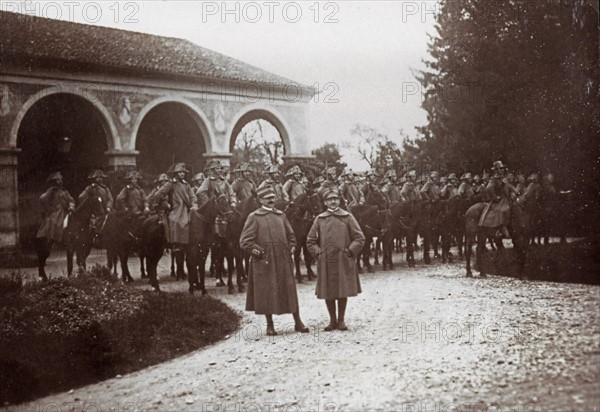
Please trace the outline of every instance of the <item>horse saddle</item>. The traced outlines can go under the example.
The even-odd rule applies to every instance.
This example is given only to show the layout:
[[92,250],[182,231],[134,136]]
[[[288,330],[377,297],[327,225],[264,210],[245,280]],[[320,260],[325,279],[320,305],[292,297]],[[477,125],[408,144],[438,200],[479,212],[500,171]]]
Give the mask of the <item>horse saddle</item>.
[[214,226],[214,232],[217,236],[221,238],[225,238],[227,234],[227,229],[228,223],[226,219],[221,216],[217,216],[215,219]]

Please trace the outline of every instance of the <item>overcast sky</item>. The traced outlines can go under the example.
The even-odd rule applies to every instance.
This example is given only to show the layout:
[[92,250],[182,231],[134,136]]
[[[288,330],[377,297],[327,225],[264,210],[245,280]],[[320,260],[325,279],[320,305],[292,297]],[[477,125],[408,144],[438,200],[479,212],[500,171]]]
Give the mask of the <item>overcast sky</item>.
[[[310,142],[314,148],[326,142],[339,143],[350,136],[349,132],[356,122],[370,125],[396,139],[401,128],[410,136],[415,136],[414,128],[427,122],[425,112],[420,108],[421,98],[420,91],[414,94],[415,81],[413,70],[422,68],[422,59],[427,58],[427,33],[434,33],[434,12],[437,3],[433,1],[376,1],[298,2],[278,1],[236,2],[186,1],[16,2],[1,1],[3,10],[17,9],[30,14],[185,39],[296,81],[324,89],[317,102],[310,103]],[[365,169],[366,165],[346,151],[345,158],[354,169]]]

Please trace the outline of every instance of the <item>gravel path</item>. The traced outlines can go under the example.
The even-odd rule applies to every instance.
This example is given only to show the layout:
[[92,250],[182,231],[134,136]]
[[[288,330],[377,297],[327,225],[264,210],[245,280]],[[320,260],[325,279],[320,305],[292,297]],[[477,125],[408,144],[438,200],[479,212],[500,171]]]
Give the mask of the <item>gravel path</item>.
[[[19,410],[99,410],[288,411],[389,410],[412,411],[470,411],[491,410],[514,411],[599,411],[600,404],[600,287],[592,286],[519,281],[499,277],[467,279],[462,277],[463,269],[454,264],[361,275],[364,293],[349,300],[347,318],[348,332],[322,332],[328,320],[325,304],[314,297],[314,283],[298,285],[302,319],[312,329],[310,334],[294,334],[291,315],[275,317],[277,330],[288,332],[274,338],[264,335],[264,318],[245,312],[241,330],[218,344],[142,371],[19,406]],[[235,309],[244,310],[245,294],[227,295],[223,288],[212,292]],[[186,283],[163,283],[166,290],[185,290]]]

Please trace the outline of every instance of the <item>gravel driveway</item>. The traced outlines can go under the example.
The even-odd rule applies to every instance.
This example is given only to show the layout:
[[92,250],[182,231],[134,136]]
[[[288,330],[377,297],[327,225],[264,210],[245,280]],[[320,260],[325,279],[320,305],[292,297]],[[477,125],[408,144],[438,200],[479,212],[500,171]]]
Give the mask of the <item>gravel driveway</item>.
[[[456,265],[440,265],[362,275],[363,294],[349,300],[347,316],[348,332],[323,332],[328,319],[324,302],[316,300],[313,283],[298,285],[302,318],[312,331],[308,334],[293,333],[292,315],[275,317],[277,330],[288,333],[275,337],[264,336],[264,318],[249,313],[244,315],[242,329],[216,345],[132,374],[21,405],[18,410],[50,410],[125,411],[139,410],[242,411],[328,411],[351,410],[456,411],[596,411],[600,409],[600,288],[596,286],[517,281],[507,278],[467,279],[462,276],[464,270]],[[222,288],[211,293],[240,311],[244,308],[245,294],[227,295]],[[186,290],[186,282],[163,283],[165,290]]]

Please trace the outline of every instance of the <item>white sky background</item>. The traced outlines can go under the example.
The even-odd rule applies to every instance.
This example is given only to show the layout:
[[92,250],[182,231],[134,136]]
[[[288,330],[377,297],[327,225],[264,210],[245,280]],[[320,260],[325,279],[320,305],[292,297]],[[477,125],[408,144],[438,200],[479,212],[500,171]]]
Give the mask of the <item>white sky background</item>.
[[[108,1],[91,2],[1,1],[2,10],[15,10],[45,17],[74,21],[185,39],[290,79],[309,85],[317,85],[322,89],[328,85],[317,101],[310,104],[310,143],[313,148],[328,142],[339,143],[350,138],[350,131],[355,123],[368,124],[400,142],[398,129],[402,129],[411,137],[417,136],[414,127],[426,124],[426,113],[420,108],[421,94],[417,88],[417,94],[405,93],[419,87],[411,70],[423,68],[421,60],[427,57],[427,33],[434,33],[434,19],[435,1],[343,1],[327,2],[303,1],[297,2],[302,12],[298,22],[293,23],[297,10],[287,1],[273,1],[271,6],[262,1],[250,2],[194,1]],[[366,163],[360,161],[353,150],[344,150],[344,159],[354,169],[366,169]],[[223,14],[224,9],[232,10],[239,9],[239,21],[235,13]],[[339,101],[327,103],[323,101],[326,96]],[[250,22],[257,19],[257,9],[262,13],[257,23]],[[96,23],[98,6],[102,14]]]

